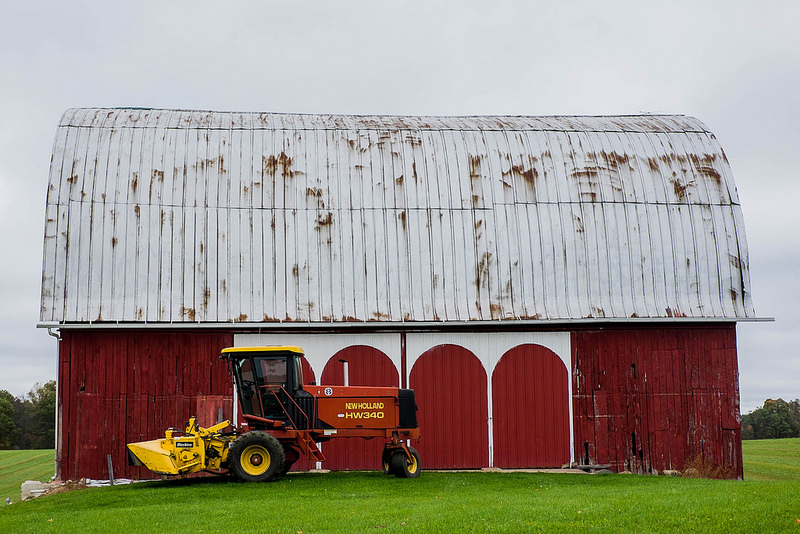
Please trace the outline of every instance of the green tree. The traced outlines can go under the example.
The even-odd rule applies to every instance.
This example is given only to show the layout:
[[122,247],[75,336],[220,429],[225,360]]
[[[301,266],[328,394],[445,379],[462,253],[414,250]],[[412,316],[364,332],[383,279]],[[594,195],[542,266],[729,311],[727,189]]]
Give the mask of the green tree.
[[[0,414],[0,428],[7,430],[14,435],[11,446],[21,449],[49,449],[54,447],[55,441],[56,387],[56,382],[51,380],[44,384],[36,383],[32,389],[22,398],[15,398],[7,392],[0,392],[0,413],[9,413],[13,421],[13,429],[8,425],[2,426],[3,416]],[[0,429],[0,449],[4,446],[3,436],[7,435]]]
[[768,439],[800,437],[800,401],[787,402],[780,398],[776,400],[767,399],[762,407],[742,416],[742,439]]
[[28,415],[29,424],[28,428],[31,438],[28,448],[37,449],[46,449],[53,448],[55,443],[55,422],[56,400],[56,382],[52,380],[42,385],[36,384],[26,397],[26,403],[25,410]]
[[16,445],[18,436],[18,431],[15,420],[14,397],[7,390],[0,390],[0,449],[11,449]]
[[796,399],[788,403],[792,421],[800,434],[800,399]]

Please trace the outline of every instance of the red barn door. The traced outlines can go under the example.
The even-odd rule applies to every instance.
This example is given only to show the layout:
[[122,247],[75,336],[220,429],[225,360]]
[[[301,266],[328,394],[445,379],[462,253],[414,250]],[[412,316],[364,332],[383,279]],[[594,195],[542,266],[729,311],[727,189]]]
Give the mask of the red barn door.
[[[330,358],[322,373],[321,384],[330,385],[343,385],[343,365],[339,360],[346,360],[349,364],[349,384],[353,386],[386,386],[399,387],[399,373],[390,358],[380,350],[367,346],[352,346],[341,350]],[[333,470],[382,470],[381,457],[384,441],[380,439],[365,440],[358,438],[350,439],[335,439],[322,444],[322,451],[326,458],[323,468]]]
[[421,436],[418,446],[423,468],[443,469],[458,468],[479,468],[488,466],[488,414],[487,375],[481,363],[475,355],[465,348],[454,345],[439,345],[428,350],[416,361],[410,375],[410,387],[414,389],[418,406],[418,420]]
[[554,352],[540,345],[526,344],[515,347],[505,353],[496,366],[492,379],[493,420],[494,424],[494,466],[503,468],[560,467],[570,461],[569,425],[568,373],[564,363]]

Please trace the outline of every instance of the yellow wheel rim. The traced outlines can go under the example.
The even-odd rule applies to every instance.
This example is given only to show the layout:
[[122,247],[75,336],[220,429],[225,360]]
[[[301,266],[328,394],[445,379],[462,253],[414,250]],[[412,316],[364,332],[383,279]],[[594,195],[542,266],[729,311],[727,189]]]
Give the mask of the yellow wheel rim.
[[241,467],[248,475],[257,476],[266,472],[269,468],[271,461],[270,455],[266,448],[260,445],[251,445],[244,450],[241,455]]
[[409,473],[412,474],[416,473],[418,469],[418,463],[416,458],[412,454],[411,460],[407,459],[407,468]]

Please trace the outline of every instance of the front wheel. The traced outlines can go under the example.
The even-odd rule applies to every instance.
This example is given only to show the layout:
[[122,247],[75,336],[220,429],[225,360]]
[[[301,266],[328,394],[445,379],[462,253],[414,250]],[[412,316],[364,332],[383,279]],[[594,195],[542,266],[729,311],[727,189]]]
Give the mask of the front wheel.
[[415,478],[419,477],[421,469],[420,464],[420,459],[417,450],[412,447],[408,447],[408,449],[411,454],[411,458],[407,457],[403,450],[396,451],[392,457],[392,466],[395,476],[402,478]]
[[238,480],[248,482],[261,482],[274,480],[283,473],[285,462],[285,455],[284,450],[279,441],[274,436],[262,431],[251,431],[240,436],[235,440],[230,449],[230,469]]

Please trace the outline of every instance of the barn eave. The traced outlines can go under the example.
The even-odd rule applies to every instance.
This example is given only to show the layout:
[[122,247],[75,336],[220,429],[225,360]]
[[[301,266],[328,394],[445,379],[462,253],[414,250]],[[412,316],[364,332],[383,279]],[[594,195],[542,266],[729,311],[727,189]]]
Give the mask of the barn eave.
[[478,329],[489,328],[542,328],[573,325],[611,325],[680,324],[717,324],[771,322],[775,321],[774,317],[632,317],[628,318],[586,318],[539,320],[511,319],[492,321],[415,321],[403,322],[381,321],[321,322],[287,321],[265,322],[127,322],[39,322],[36,328],[69,330],[82,329],[104,329],[108,330],[157,329],[180,330],[193,329],[272,330],[340,330],[357,329],[407,331],[426,329],[460,329],[467,327]]

